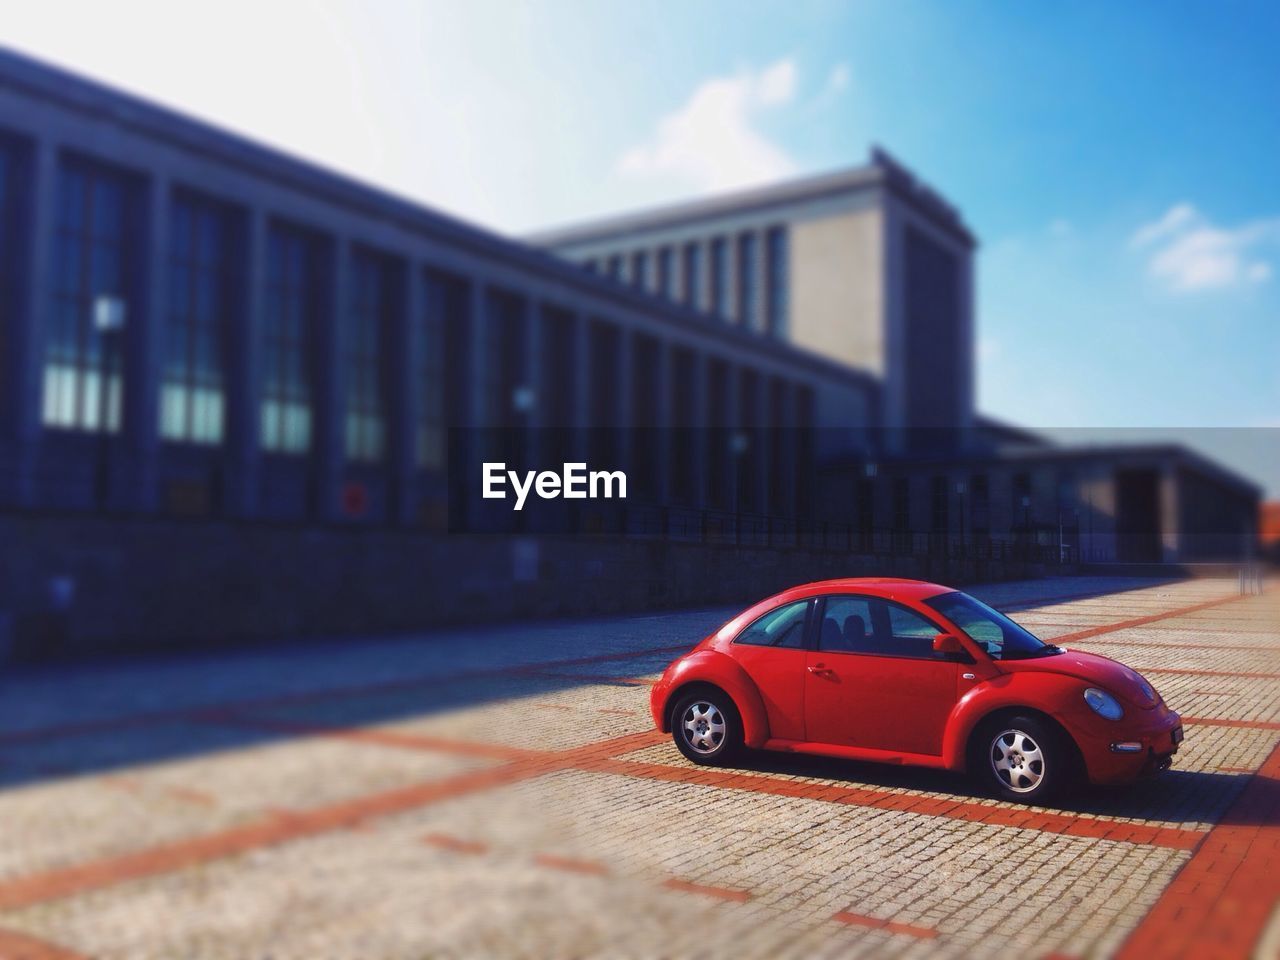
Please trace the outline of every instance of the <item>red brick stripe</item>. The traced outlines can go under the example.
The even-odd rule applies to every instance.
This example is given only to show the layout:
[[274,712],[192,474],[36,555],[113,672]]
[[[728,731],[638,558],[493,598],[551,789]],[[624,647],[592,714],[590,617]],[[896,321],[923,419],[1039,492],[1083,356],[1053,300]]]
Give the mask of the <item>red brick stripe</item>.
[[535,863],[541,866],[562,871],[582,874],[603,876],[608,874],[609,870],[605,865],[598,862],[562,857],[550,854],[539,854],[534,859]]
[[746,902],[751,898],[749,893],[741,890],[698,884],[675,878],[670,878],[663,882],[663,886],[669,889],[702,895],[735,902]]
[[1276,746],[1221,820],[1170,883],[1152,909],[1124,943],[1116,960],[1146,960],[1156,957],[1178,960],[1209,957],[1248,957],[1253,953],[1280,898],[1280,745]]
[[4,960],[88,960],[87,956],[55,945],[15,931],[0,929],[0,957]]
[[1190,650],[1250,652],[1274,652],[1274,647],[1259,645],[1191,643],[1143,641],[1110,638],[1105,640],[1077,640],[1072,643],[1081,646],[1117,646],[1158,649],[1172,652]]
[[1163,612],[1139,617],[1086,629],[1081,631],[1056,637],[1051,642],[1057,644],[1075,642],[1085,639],[1164,620],[1219,606],[1242,599],[1238,594]]
[[1249,720],[1183,717],[1183,725],[1214,726],[1265,730],[1272,731],[1280,730],[1280,722],[1258,721]]
[[881,929],[891,933],[906,935],[921,939],[935,939],[939,933],[934,929],[917,925],[886,920],[847,911],[842,911],[834,915],[832,919],[842,923],[875,929]]
[[487,852],[488,846],[480,842],[470,841],[444,834],[430,834],[422,838],[423,842],[430,846],[452,852],[474,855],[478,855]]
[[1142,666],[1132,668],[1141,673],[1152,673],[1189,676],[1236,678],[1259,679],[1280,679],[1280,673],[1268,672],[1234,671],[1223,671],[1171,668],[1152,666]]
[[617,759],[605,759],[579,767],[594,772],[736,790],[905,812],[1122,842],[1187,850],[1193,849],[1207,834],[1203,831],[1151,826],[1014,807],[991,806],[958,799],[927,797],[865,787],[836,786],[781,779],[757,774],[724,771],[700,767],[692,768]]

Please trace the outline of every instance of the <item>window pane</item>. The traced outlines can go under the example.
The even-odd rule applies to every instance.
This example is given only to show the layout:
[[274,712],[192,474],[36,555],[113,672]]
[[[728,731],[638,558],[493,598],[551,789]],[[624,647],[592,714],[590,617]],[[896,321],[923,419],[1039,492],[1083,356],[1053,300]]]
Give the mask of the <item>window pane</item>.
[[785,605],[764,615],[742,631],[733,642],[739,644],[778,647],[792,649],[802,648],[805,621],[809,600],[804,600]]
[[874,625],[868,600],[860,597],[830,597],[826,600],[823,620],[819,634],[819,648],[825,651],[838,652],[874,652]]

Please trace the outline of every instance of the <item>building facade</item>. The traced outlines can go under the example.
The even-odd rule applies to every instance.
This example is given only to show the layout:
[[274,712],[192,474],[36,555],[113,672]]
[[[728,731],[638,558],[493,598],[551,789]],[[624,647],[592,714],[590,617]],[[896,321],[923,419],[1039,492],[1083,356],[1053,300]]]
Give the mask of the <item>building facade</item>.
[[[876,381],[827,358],[769,340],[757,331],[718,324],[684,305],[591,275],[561,260],[12,54],[0,56],[0,211],[4,304],[3,503],[13,507],[414,525],[443,516],[447,432],[451,427],[625,429],[610,466],[634,469],[649,501],[794,516],[816,458],[861,445],[880,401]],[[665,428],[749,430],[754,442],[728,457],[702,443],[675,450]],[[835,448],[772,450],[811,430]]]
[[866,166],[716,198],[615,217],[534,235],[529,241],[614,280],[711,314],[727,324],[808,349],[872,376],[882,387],[879,426],[887,443],[909,449],[915,430],[968,432],[975,425],[973,370],[973,236],[956,210],[888,154],[877,147]]

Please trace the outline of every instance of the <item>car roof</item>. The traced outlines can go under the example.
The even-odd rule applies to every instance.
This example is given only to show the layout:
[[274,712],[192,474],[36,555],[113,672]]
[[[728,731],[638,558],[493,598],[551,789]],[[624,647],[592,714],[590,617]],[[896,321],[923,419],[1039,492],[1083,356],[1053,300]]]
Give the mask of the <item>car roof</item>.
[[921,600],[942,594],[954,592],[955,588],[925,581],[903,578],[879,577],[844,578],[813,582],[792,588],[785,592],[796,597],[848,592],[862,593],[878,596]]

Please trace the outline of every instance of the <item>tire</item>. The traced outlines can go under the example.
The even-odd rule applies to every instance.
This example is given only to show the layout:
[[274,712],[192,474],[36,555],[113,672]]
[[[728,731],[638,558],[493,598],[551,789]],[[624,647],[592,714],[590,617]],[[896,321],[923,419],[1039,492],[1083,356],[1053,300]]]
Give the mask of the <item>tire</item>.
[[718,765],[728,762],[740,752],[743,740],[741,719],[730,697],[718,688],[702,687],[681,696],[672,710],[670,725],[673,739],[677,747],[686,758],[699,765]]
[[978,781],[988,791],[1009,801],[1031,804],[1040,804],[1062,795],[1075,778],[1074,754],[1056,727],[1032,715],[1011,715],[983,725],[975,735],[972,749],[970,769]]

